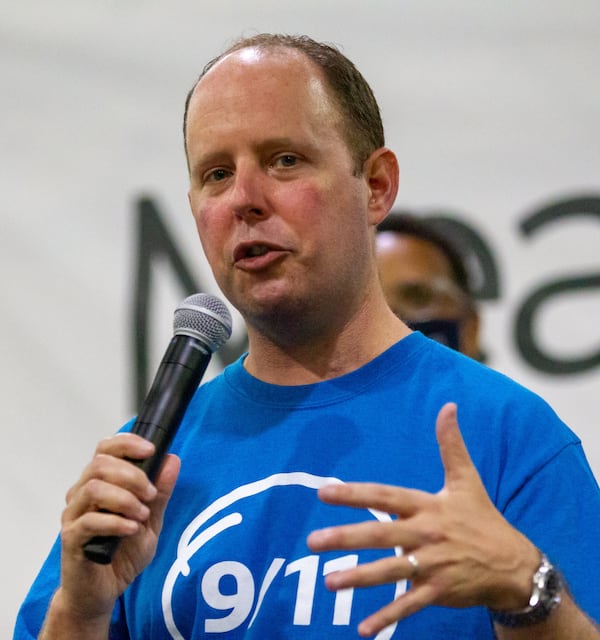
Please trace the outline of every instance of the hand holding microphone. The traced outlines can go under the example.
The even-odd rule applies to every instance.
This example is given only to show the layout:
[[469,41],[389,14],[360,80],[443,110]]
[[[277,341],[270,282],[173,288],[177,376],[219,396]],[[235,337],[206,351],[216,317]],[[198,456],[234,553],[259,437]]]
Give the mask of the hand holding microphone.
[[[149,458],[135,464],[145,471],[150,480],[154,480],[170,444],[179,426],[187,408],[208,366],[213,352],[223,345],[231,335],[232,321],[228,310],[224,303],[214,296],[200,293],[188,297],[175,309],[174,322],[174,335],[164,355],[150,390],[142,406],[131,432],[153,442],[156,452]],[[100,564],[110,563],[120,541],[117,536],[95,536],[84,545],[84,554],[88,559]]]

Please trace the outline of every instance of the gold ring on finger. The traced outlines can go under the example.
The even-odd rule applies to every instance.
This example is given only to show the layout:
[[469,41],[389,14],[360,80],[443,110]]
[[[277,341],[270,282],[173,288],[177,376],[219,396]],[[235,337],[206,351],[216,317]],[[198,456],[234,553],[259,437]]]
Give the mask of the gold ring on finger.
[[406,558],[408,562],[411,566],[412,570],[409,576],[409,578],[414,578],[418,574],[419,568],[419,562],[416,557],[413,553],[411,553],[406,556]]

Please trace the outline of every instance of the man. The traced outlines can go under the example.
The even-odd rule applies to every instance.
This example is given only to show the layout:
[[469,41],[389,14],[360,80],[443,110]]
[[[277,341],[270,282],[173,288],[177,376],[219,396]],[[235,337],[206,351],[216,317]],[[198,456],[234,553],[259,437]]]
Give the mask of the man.
[[471,290],[468,273],[461,255],[451,242],[430,223],[409,214],[393,211],[378,225],[376,241],[377,258],[383,291],[392,310],[412,328],[476,359],[481,359],[481,350],[479,344],[479,316]]
[[[221,290],[241,312],[247,324],[250,353],[198,389],[174,442],[154,488],[129,460],[149,457],[153,446],[128,432],[105,440],[67,497],[60,539],[21,610],[16,637],[35,637],[46,615],[40,638],[308,638],[353,638],[358,634],[379,638],[494,638],[490,610],[504,622],[495,629],[500,638],[598,638],[595,627],[575,601],[590,615],[598,615],[596,531],[600,525],[600,494],[576,438],[542,401],[506,379],[408,329],[387,306],[377,275],[373,231],[395,201],[398,183],[397,158],[384,144],[378,109],[370,90],[351,63],[334,49],[303,38],[257,36],[236,45],[207,66],[186,104],[185,137],[190,176],[189,200],[204,250]],[[94,535],[123,537],[111,565],[97,565],[85,559],[82,546]],[[536,545],[562,568],[574,594],[572,599]],[[458,404],[464,436],[476,466],[472,465],[456,421]],[[532,614],[540,620],[534,627],[506,626],[531,621]],[[533,592],[542,597],[541,607],[531,599]]]

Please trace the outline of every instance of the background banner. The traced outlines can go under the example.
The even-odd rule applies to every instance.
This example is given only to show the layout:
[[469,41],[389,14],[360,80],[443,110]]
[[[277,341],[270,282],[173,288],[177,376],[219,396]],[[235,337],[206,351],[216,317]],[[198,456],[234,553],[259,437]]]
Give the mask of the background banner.
[[[425,216],[442,217],[468,241],[483,318],[483,344],[490,364],[542,395],[582,439],[596,476],[600,476],[600,433],[596,400],[600,389],[600,87],[597,79],[600,56],[600,6],[596,0],[507,2],[414,0],[306,0],[296,3],[263,0],[211,3],[186,0],[145,2],[0,0],[0,195],[2,279],[0,305],[1,401],[4,457],[0,472],[0,499],[5,513],[1,548],[0,637],[10,637],[16,610],[58,531],[65,494],[91,456],[97,440],[116,431],[134,412],[169,340],[174,307],[187,293],[197,290],[219,294],[202,255],[187,201],[187,179],[181,132],[184,97],[206,62],[238,36],[264,31],[302,33],[340,45],[368,79],[380,103],[389,145],[398,153],[402,178],[397,206]],[[214,356],[209,375],[243,351],[246,339],[239,317],[234,312],[234,336],[227,349]]]

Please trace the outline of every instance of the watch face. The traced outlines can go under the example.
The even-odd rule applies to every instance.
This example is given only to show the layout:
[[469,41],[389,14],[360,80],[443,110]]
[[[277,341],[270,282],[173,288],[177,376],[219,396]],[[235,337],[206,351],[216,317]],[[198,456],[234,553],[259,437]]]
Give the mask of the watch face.
[[560,602],[563,583],[560,573],[552,567],[548,572],[544,590],[543,590],[540,598],[544,604],[549,605],[552,609]]

